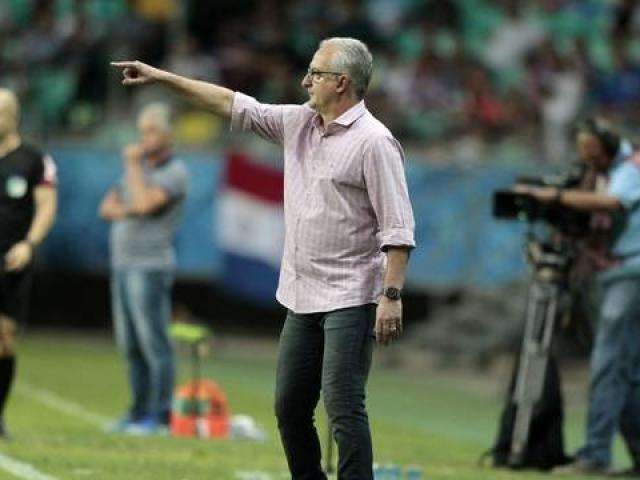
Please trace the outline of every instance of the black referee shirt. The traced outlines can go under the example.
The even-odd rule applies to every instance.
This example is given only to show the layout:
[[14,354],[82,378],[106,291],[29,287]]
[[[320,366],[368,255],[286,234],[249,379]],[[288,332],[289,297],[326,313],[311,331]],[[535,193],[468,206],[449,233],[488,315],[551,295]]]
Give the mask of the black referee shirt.
[[29,145],[23,144],[0,159],[0,256],[3,257],[14,244],[25,239],[31,225],[35,211],[34,196],[34,189],[41,185],[49,185],[54,186],[56,181],[56,168],[50,156]]

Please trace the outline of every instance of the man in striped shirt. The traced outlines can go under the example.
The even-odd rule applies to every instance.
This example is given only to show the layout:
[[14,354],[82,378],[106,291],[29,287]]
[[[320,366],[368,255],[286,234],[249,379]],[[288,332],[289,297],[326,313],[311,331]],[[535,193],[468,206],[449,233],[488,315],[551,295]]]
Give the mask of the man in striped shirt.
[[402,333],[402,304],[401,295],[410,249],[414,247],[414,221],[404,173],[402,148],[385,126],[369,113],[363,99],[372,73],[372,56],[364,43],[351,38],[333,38],[322,41],[301,83],[310,96],[305,105],[268,105],[222,87],[181,77],[138,62],[114,62],[123,72],[125,86],[158,82],[186,95],[189,99],[231,120],[231,130],[251,131],[284,147],[284,176],[285,242],[277,298],[288,310],[281,336],[276,383],[276,414],[286,456],[294,479],[327,479],[320,466],[320,445],[312,417],[321,389],[339,451],[338,478],[365,480],[373,479],[371,437],[365,405],[365,388],[372,356],[373,338],[386,345]]

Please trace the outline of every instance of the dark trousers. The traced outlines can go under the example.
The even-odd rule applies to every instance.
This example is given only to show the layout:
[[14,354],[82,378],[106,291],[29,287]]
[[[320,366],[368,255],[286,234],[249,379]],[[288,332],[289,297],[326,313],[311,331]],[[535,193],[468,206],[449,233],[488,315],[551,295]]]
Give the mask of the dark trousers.
[[321,451],[320,442],[314,424],[314,412],[322,389],[325,406],[337,445],[339,458],[338,480],[372,480],[372,445],[367,413],[365,406],[365,389],[371,363],[374,340],[375,305],[371,304],[323,313],[297,314],[289,311],[281,334],[277,369],[275,410],[282,442],[293,480],[306,480],[327,479],[321,468]]

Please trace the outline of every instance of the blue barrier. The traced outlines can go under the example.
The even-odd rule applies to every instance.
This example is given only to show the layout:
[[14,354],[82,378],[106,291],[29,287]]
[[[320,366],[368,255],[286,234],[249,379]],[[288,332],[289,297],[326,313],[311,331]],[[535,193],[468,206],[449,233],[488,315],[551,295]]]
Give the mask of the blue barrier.
[[495,167],[468,170],[430,167],[411,163],[406,170],[416,223],[416,240],[418,247],[412,255],[408,279],[411,284],[428,288],[438,287],[495,286],[515,280],[523,274],[524,268],[521,251],[521,239],[522,227],[518,224],[495,221],[491,214],[491,201],[493,190],[511,185],[517,172]]
[[[511,184],[517,173],[504,168],[490,167],[468,170],[434,167],[409,162],[407,176],[416,219],[416,239],[419,247],[413,252],[408,278],[409,285],[421,288],[479,286],[497,286],[521,277],[524,267],[521,257],[521,226],[496,221],[491,218],[490,203],[492,190]],[[44,268],[92,272],[108,271],[108,225],[96,216],[100,199],[121,174],[122,165],[118,153],[113,151],[90,151],[83,149],[57,149],[52,152],[59,168],[59,216],[51,235],[43,247],[42,262]],[[222,253],[216,243],[214,228],[216,224],[215,207],[220,178],[221,165],[219,153],[182,154],[190,173],[189,191],[184,221],[177,235],[178,275],[187,277],[216,278],[221,275]]]

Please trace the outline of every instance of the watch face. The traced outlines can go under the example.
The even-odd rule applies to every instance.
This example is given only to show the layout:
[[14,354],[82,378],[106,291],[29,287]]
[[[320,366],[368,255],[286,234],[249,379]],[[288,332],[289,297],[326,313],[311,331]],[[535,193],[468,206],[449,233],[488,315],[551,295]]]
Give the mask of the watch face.
[[394,287],[387,287],[384,291],[384,295],[388,298],[392,300],[398,300],[400,297],[400,290]]

